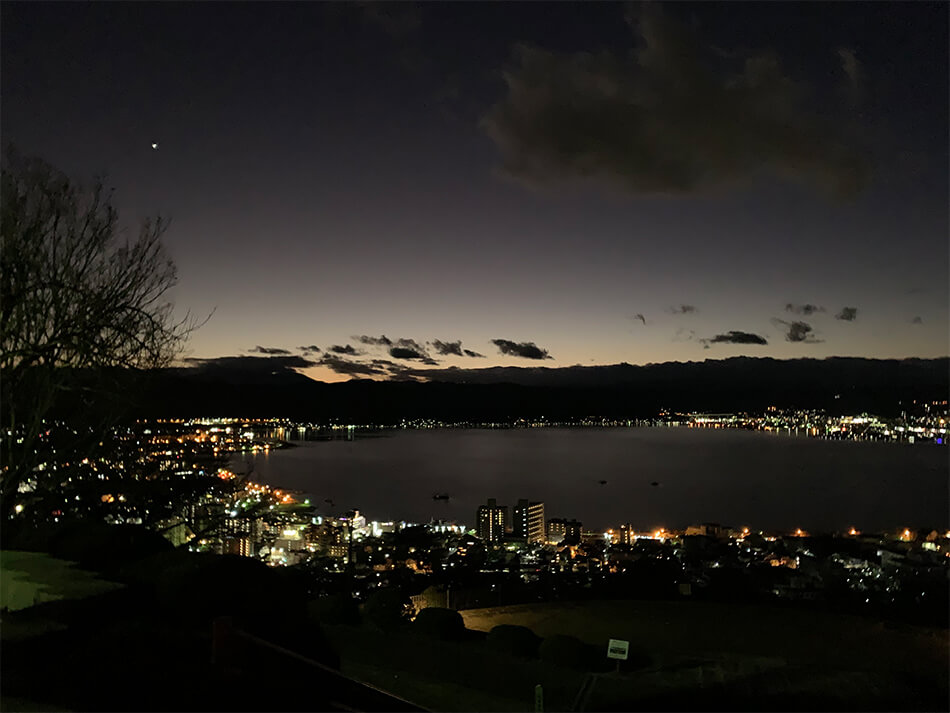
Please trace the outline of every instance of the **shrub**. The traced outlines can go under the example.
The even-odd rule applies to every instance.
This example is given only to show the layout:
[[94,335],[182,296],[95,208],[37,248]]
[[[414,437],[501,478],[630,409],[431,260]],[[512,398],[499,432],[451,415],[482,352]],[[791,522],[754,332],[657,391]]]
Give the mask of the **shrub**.
[[644,651],[631,649],[628,654],[628,660],[621,662],[621,670],[637,670],[649,667],[652,663],[652,657]]
[[140,586],[155,591],[170,571],[186,568],[197,558],[203,556],[183,549],[171,549],[127,564],[115,573],[115,578],[123,583]]
[[434,585],[429,585],[421,594],[426,607],[444,607],[447,603],[447,597],[444,590]]
[[541,639],[528,627],[513,625],[497,625],[489,633],[486,640],[487,646],[493,650],[524,658],[537,658]]
[[464,637],[465,631],[464,621],[461,615],[455,610],[437,607],[428,607],[421,610],[413,623],[413,628],[428,636],[444,640],[458,640]]
[[310,600],[308,604],[308,614],[311,620],[322,624],[358,626],[361,621],[358,603],[347,593],[339,593]]
[[289,612],[301,593],[293,591],[275,572],[259,561],[233,555],[216,555],[200,554],[181,560],[167,569],[157,584],[159,605],[182,616],[204,618],[219,616],[233,616],[245,620],[264,618],[274,619],[275,613]]
[[112,572],[131,562],[174,549],[172,545],[161,535],[142,526],[132,525],[111,525],[93,522],[78,522],[68,524],[49,538],[49,548],[51,556],[76,562],[82,567],[103,572]]
[[592,652],[590,647],[575,637],[567,635],[554,635],[544,639],[540,645],[539,652],[541,660],[546,662],[581,671],[591,670],[595,662],[592,656]]
[[385,631],[391,630],[408,621],[412,609],[410,601],[399,589],[387,587],[375,591],[369,595],[363,605],[362,612],[364,620],[374,626]]
[[50,523],[33,523],[15,520],[10,520],[0,524],[0,540],[5,550],[12,550],[50,553],[51,547],[51,542],[62,530],[65,525]]

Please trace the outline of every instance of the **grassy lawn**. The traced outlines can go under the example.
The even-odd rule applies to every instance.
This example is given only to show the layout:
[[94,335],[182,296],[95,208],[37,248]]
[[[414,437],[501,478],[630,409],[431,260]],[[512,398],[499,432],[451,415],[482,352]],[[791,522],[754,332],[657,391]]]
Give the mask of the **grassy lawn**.
[[515,624],[529,627],[539,635],[569,634],[605,648],[609,637],[631,641],[631,649],[648,653],[654,664],[645,670],[599,676],[585,706],[589,710],[626,710],[632,705],[655,709],[801,709],[831,708],[885,710],[896,705],[909,710],[930,708],[936,703],[947,709],[948,632],[907,626],[888,626],[858,617],[774,606],[672,601],[602,601],[582,603],[552,603],[462,611],[467,628],[486,631],[499,624]]
[[535,684],[543,685],[547,710],[567,710],[584,681],[585,674],[548,665],[536,660],[521,659],[488,649],[482,640],[439,641],[406,631],[383,633],[367,627],[326,626],[327,635],[340,656],[342,670],[356,678],[381,688],[431,710],[462,711],[533,711]]
[[1,551],[0,556],[0,609],[14,611],[50,601],[88,597],[118,588],[122,585],[100,579],[95,574],[79,569],[72,563],[35,552]]
[[54,712],[67,713],[63,708],[22,699],[9,697],[0,697],[0,711],[7,713],[50,713]]
[[409,629],[383,633],[368,627],[327,627],[328,635],[341,658],[343,670],[350,675],[435,711],[532,711],[534,684],[544,686],[545,711],[569,710],[581,691],[580,710],[947,710],[948,632],[915,627],[886,625],[858,617],[775,606],[673,601],[601,601],[585,603],[553,603],[461,611],[468,629],[486,631],[501,623],[531,627],[538,635],[569,634],[606,649],[607,638],[627,639],[633,650],[648,654],[649,665],[593,675],[591,686],[583,687],[587,675],[534,660],[519,659],[490,649],[477,635],[455,642],[430,640]]
[[631,641],[631,648],[647,652],[660,661],[692,656],[700,658],[727,655],[783,660],[788,664],[852,670],[891,671],[926,671],[946,677],[948,657],[948,632],[903,625],[892,627],[858,617],[809,610],[758,605],[671,601],[598,601],[586,603],[554,603],[461,611],[467,628],[486,631],[499,624],[516,624],[529,627],[542,637],[557,633],[574,635],[590,643],[606,646],[609,637]]

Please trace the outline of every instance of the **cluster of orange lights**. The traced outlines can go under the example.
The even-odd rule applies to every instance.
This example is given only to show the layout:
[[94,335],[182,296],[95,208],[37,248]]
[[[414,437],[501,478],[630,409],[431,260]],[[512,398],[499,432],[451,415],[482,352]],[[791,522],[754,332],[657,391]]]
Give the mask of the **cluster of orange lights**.
[[[282,504],[292,504],[297,502],[290,493],[286,493],[281,490],[271,490],[271,486],[257,483],[249,482],[245,484],[245,490],[249,493],[263,496],[271,493]],[[235,477],[232,473],[229,477]]]

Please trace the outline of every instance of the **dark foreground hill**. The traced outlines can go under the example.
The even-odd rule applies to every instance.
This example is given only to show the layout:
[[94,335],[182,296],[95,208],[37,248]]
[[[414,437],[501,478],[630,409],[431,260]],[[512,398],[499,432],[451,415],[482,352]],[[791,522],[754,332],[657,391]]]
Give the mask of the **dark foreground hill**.
[[423,417],[456,420],[485,420],[543,416],[551,419],[593,416],[630,418],[655,416],[660,410],[730,412],[763,410],[773,405],[782,408],[820,408],[835,413],[867,411],[887,416],[914,409],[916,402],[946,399],[950,388],[950,359],[877,360],[852,358],[782,360],[743,357],[699,362],[654,364],[642,366],[623,364],[601,367],[452,369],[434,370],[430,382],[354,380],[331,384],[314,381],[274,358],[244,358],[240,367],[217,368],[213,360],[198,368],[169,369],[144,375],[134,387],[136,416],[151,417],[214,415],[358,420],[384,422]]

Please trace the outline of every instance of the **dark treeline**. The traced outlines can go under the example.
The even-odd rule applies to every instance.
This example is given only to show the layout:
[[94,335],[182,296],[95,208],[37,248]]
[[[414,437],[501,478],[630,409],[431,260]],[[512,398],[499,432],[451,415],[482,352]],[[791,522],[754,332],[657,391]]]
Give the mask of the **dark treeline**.
[[447,420],[498,420],[520,418],[568,419],[588,416],[627,418],[656,416],[659,410],[723,412],[760,412],[769,407],[823,409],[833,413],[869,412],[888,417],[917,409],[912,401],[946,400],[950,384],[950,359],[875,360],[854,358],[782,360],[740,357],[725,360],[640,366],[571,367],[562,369],[502,368],[479,370],[439,370],[439,382],[357,380],[330,384],[315,381],[264,358],[244,369],[182,368],[149,373],[129,391],[136,417],[234,416],[295,418],[312,420],[349,419],[386,423],[405,418],[435,418]]

